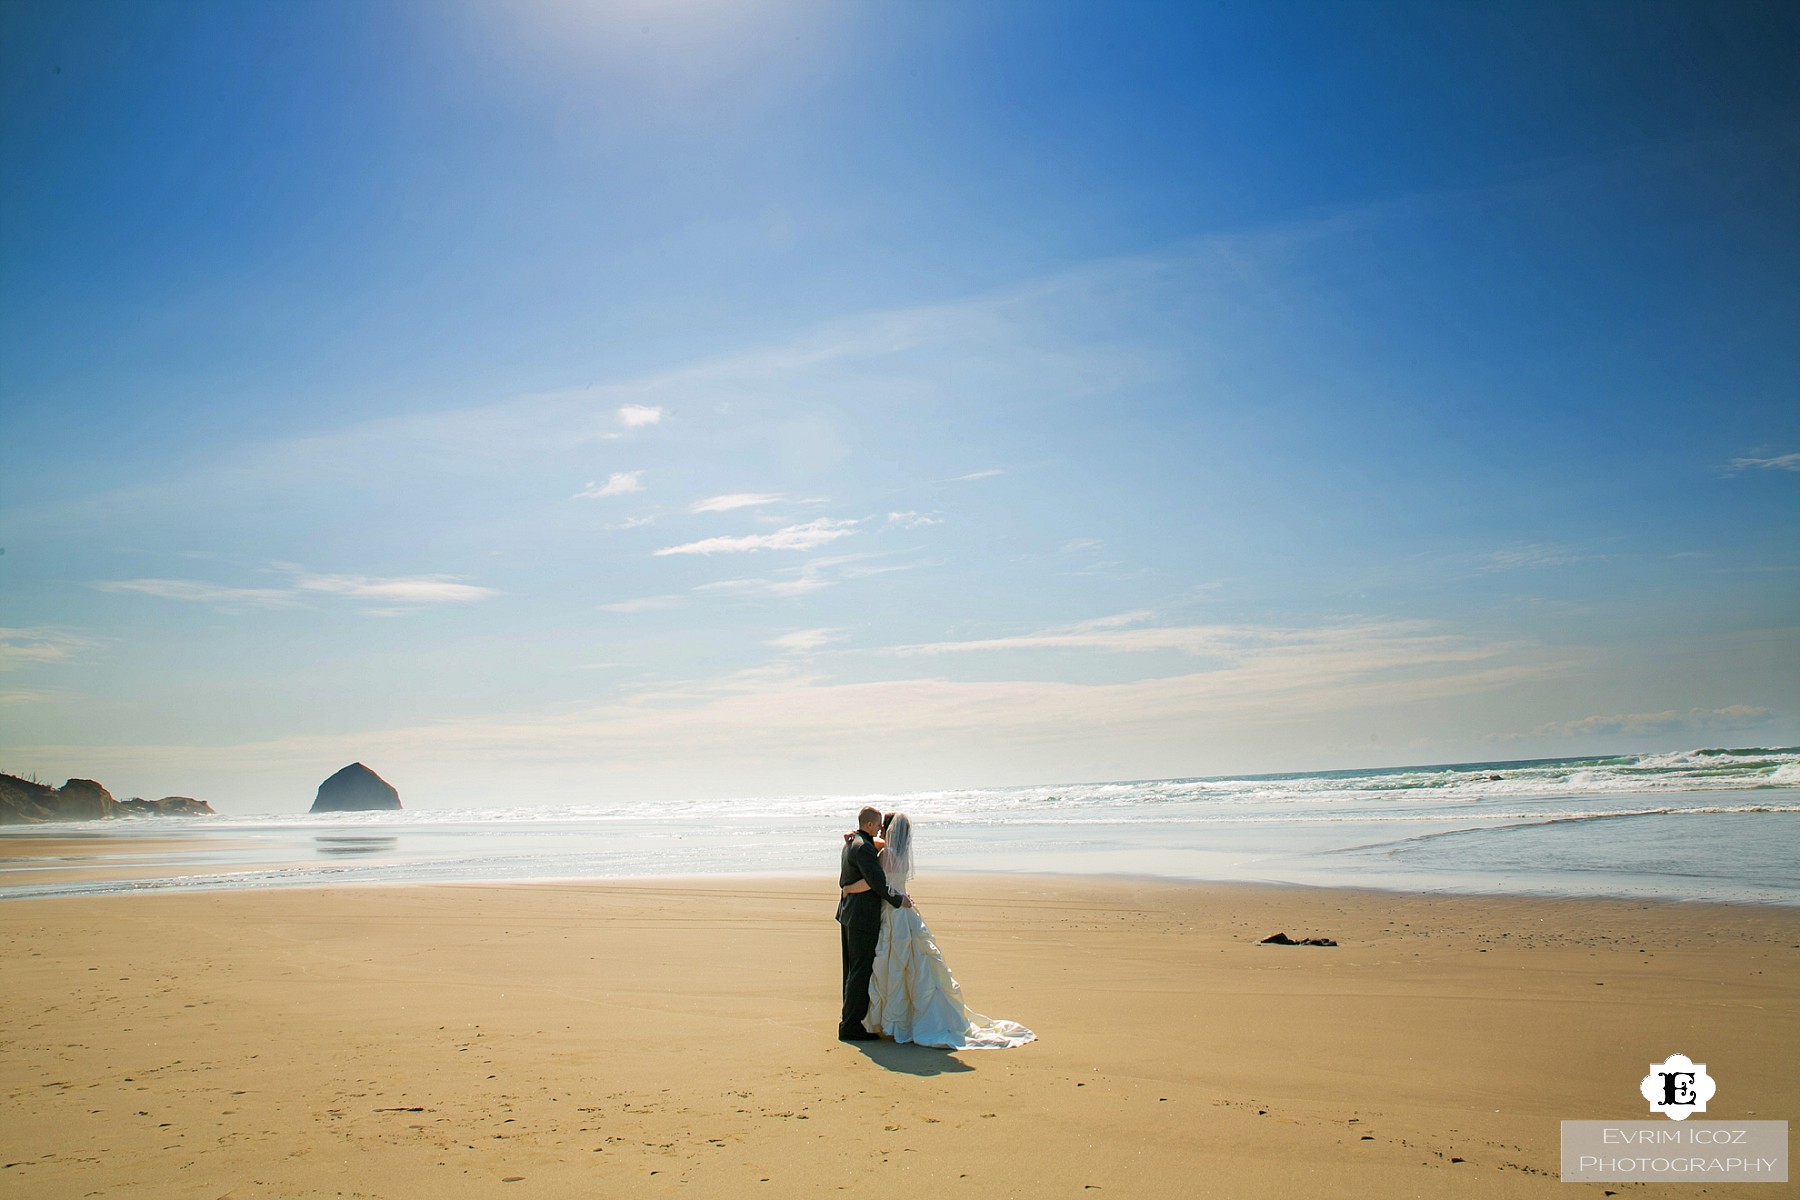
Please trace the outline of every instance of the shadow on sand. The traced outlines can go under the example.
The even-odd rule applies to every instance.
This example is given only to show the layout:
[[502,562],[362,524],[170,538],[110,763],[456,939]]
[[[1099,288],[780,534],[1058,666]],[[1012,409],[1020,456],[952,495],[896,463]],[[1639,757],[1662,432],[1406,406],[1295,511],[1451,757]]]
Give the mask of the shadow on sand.
[[883,1041],[849,1043],[878,1065],[889,1071],[924,1077],[946,1074],[971,1072],[974,1068],[952,1056],[954,1052],[943,1049]]

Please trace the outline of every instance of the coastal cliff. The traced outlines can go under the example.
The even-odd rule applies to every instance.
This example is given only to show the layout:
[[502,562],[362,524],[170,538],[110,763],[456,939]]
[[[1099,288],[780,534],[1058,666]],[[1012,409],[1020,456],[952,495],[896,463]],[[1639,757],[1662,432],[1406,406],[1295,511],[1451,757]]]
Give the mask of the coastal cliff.
[[0,773],[0,825],[94,820],[142,816],[180,815],[216,815],[208,803],[188,797],[171,796],[156,800],[136,798],[119,802],[98,782],[86,779],[70,779],[60,788]]

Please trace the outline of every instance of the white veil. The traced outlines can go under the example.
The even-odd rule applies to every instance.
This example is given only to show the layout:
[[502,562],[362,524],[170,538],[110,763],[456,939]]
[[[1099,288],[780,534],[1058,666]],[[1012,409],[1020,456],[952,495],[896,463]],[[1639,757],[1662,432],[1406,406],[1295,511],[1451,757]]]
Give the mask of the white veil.
[[906,813],[895,813],[886,834],[886,845],[881,855],[883,869],[890,887],[902,891],[913,874],[913,864],[910,821]]

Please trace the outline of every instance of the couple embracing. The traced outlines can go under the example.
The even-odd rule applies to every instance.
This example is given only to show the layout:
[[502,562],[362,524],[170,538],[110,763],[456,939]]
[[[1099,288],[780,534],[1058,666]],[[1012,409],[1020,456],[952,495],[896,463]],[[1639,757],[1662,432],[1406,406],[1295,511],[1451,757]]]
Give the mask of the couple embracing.
[[967,1008],[958,985],[905,887],[912,874],[912,829],[906,813],[884,814],[867,806],[858,813],[858,830],[847,835],[840,862],[840,900],[837,913],[843,954],[843,1005],[838,1037],[846,1041],[876,1041],[884,1035],[898,1042],[954,1049],[1007,1048],[1035,1040],[1035,1034],[1016,1022],[992,1020]]

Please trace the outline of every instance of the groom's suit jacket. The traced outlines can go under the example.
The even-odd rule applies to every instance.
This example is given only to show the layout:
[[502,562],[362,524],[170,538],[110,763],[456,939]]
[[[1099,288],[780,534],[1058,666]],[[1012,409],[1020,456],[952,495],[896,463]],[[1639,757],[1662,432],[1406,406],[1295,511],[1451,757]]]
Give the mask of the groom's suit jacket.
[[837,922],[848,927],[864,930],[879,929],[881,921],[881,905],[884,901],[896,907],[902,907],[903,897],[889,887],[877,853],[868,834],[859,829],[844,846],[840,862],[840,887],[848,886],[859,880],[867,880],[871,890],[845,896],[840,901],[837,912]]

